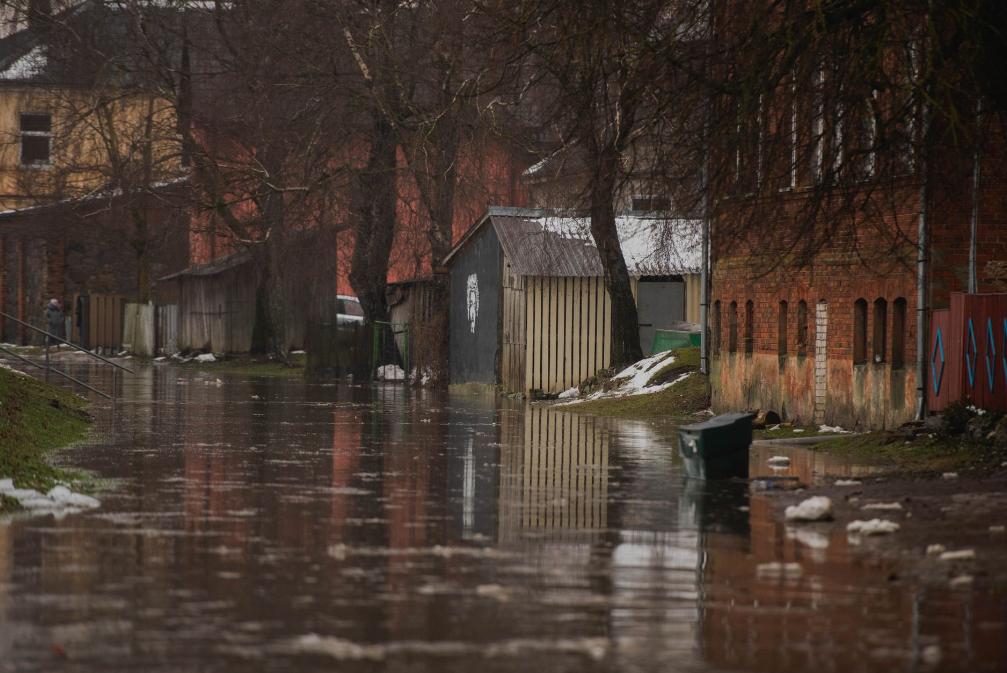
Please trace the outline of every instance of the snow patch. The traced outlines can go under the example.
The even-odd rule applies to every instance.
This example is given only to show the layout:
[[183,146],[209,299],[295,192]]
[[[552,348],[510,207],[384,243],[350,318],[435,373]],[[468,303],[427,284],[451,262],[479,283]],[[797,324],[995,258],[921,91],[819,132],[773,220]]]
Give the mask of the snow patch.
[[767,463],[772,466],[777,466],[784,467],[790,465],[791,460],[788,456],[776,455],[778,456],[773,456],[768,459]]
[[382,661],[394,657],[412,658],[421,656],[438,657],[480,656],[486,659],[505,657],[529,657],[537,653],[553,653],[581,655],[595,661],[603,660],[609,650],[610,642],[604,638],[522,638],[483,643],[459,641],[396,641],[381,643],[359,643],[345,639],[310,633],[290,640],[278,647],[279,651],[296,654],[324,655],[339,661]]
[[963,550],[950,551],[946,551],[940,554],[938,558],[941,561],[955,561],[974,560],[976,555],[974,549],[961,549]]
[[877,535],[893,533],[899,530],[900,527],[898,523],[892,521],[880,519],[872,519],[870,520],[856,520],[847,524],[847,532],[856,534],[867,535]]
[[946,549],[945,545],[939,544],[929,544],[926,549],[926,555],[931,556],[936,556],[944,553]]
[[892,502],[890,503],[870,503],[866,504],[861,507],[862,510],[871,510],[894,511],[902,511],[903,509],[902,505],[897,502]]
[[567,399],[576,398],[578,394],[579,390],[577,387],[572,387],[563,391],[558,395],[558,399]]
[[819,426],[818,432],[823,433],[849,434],[851,431],[846,430],[839,426],[831,426],[823,424]]
[[799,505],[788,506],[785,511],[785,519],[788,521],[820,521],[832,519],[832,502],[828,497],[822,496],[815,496],[802,501]]
[[406,381],[406,376],[404,370],[397,365],[391,364],[378,367],[375,375],[377,380],[384,381]]
[[963,574],[964,575],[959,575],[951,579],[949,584],[951,588],[970,588],[974,583],[974,579],[971,575]]
[[48,493],[43,494],[33,489],[20,489],[15,487],[11,478],[0,479],[0,494],[4,495],[15,500],[25,509],[39,512],[50,512],[60,514],[70,513],[88,509],[94,509],[100,507],[100,502],[95,498],[82,494],[74,492],[62,485],[54,486]]
[[946,472],[942,474],[942,478],[946,480],[953,480],[958,478],[958,473],[956,472]]
[[195,361],[202,363],[212,363],[217,361],[217,358],[211,353],[204,353],[195,357]]
[[853,479],[840,479],[834,482],[834,486],[847,487],[863,485],[861,481]]

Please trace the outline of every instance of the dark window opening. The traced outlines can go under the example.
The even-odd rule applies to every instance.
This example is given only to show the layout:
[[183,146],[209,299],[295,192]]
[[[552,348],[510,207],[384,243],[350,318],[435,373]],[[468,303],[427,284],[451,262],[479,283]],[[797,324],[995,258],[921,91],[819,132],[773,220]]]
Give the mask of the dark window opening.
[[715,355],[719,355],[721,350],[722,328],[721,303],[718,299],[714,304],[713,336],[712,340],[713,344],[713,352]]
[[729,352],[733,353],[737,352],[738,338],[738,322],[737,303],[736,301],[732,301],[729,306],[729,314],[728,318],[729,324]]
[[778,331],[778,354],[781,356],[786,356],[788,352],[788,305],[787,301],[779,301]]
[[879,298],[874,302],[873,323],[873,332],[872,347],[873,345],[872,359],[874,363],[881,363],[885,361],[886,352],[887,322],[887,302],[884,298]]
[[905,299],[900,297],[895,300],[893,307],[892,330],[892,348],[891,355],[892,367],[899,370],[905,366],[905,332],[906,310],[907,304]]
[[800,300],[798,304],[797,315],[797,349],[798,355],[806,355],[808,342],[808,319],[807,304],[805,300]]
[[745,333],[744,337],[745,341],[744,345],[746,354],[752,354],[754,349],[754,304],[752,300],[747,300],[745,310]]
[[21,147],[21,165],[45,165],[50,162],[52,129],[51,114],[20,114]]
[[853,338],[853,364],[865,364],[867,360],[867,301],[861,298],[856,301],[854,305]]

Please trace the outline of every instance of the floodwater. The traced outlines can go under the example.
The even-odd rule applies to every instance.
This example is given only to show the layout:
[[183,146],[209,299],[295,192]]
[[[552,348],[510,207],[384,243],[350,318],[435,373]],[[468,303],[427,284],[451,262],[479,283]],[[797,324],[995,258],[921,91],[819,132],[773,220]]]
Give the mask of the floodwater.
[[[453,396],[393,387],[339,386],[228,376],[166,366],[143,368],[123,382],[123,399],[114,411],[102,406],[93,439],[59,457],[110,480],[101,509],[64,517],[15,518],[0,523],[0,671],[552,671],[778,671],[1003,670],[1006,599],[1003,592],[939,589],[891,579],[897,562],[859,553],[841,530],[829,535],[787,527],[773,518],[770,500],[743,485],[686,481],[668,428],[637,422],[615,422],[473,396]],[[818,458],[797,456],[793,469],[808,481],[827,470],[857,474],[857,466],[817,464]]]

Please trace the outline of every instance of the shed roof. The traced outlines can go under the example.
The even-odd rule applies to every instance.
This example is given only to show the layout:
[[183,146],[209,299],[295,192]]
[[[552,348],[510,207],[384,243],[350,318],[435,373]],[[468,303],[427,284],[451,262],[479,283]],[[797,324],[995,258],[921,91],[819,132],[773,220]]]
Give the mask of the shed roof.
[[166,281],[184,277],[198,277],[213,276],[238,267],[252,260],[252,255],[249,250],[243,249],[216,259],[208,263],[193,266],[160,278],[159,281]]
[[[488,224],[493,227],[514,274],[526,276],[569,277],[591,277],[604,275],[601,260],[590,233],[590,218],[551,210],[491,207],[487,214],[467,232],[445,260],[447,265],[478,231]],[[664,217],[663,215],[617,215],[616,222],[623,253],[631,276],[674,275],[699,272],[701,264],[701,220]]]

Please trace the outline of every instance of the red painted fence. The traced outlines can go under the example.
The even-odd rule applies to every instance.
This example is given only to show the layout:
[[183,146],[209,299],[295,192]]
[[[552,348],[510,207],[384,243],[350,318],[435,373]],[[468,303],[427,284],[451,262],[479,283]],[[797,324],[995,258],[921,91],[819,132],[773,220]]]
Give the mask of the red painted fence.
[[956,401],[964,401],[984,409],[1007,411],[1007,294],[977,294],[951,293],[949,309],[933,311],[930,328],[930,344],[928,352],[928,408],[932,411],[940,411]]

